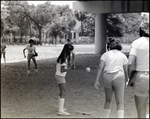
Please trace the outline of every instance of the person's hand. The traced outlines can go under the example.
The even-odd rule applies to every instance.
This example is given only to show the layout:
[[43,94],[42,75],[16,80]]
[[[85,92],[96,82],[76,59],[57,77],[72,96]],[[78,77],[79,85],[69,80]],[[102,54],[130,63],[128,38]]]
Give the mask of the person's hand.
[[69,70],[72,68],[69,66],[65,66],[64,69],[68,71]]
[[125,87],[128,87],[128,82],[129,84],[128,80],[126,83],[125,81]]
[[134,82],[131,80],[132,81],[128,82],[128,86],[134,87],[132,86],[134,86]]
[[94,85],[94,86],[98,91],[100,89],[100,85],[99,81],[96,81]]
[[34,55],[35,56],[36,56],[37,58],[38,54],[36,51]]

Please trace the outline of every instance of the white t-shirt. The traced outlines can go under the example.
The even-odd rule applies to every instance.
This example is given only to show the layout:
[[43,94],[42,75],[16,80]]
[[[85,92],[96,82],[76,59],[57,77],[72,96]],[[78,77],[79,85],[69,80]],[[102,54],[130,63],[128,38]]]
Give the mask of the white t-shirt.
[[136,56],[136,70],[139,71],[149,71],[149,37],[141,37],[137,39],[138,40],[133,41],[131,48],[130,55],[132,55]]
[[56,73],[55,74],[59,76],[65,77],[67,72],[61,72],[61,66],[65,66],[66,68],[67,64],[65,63],[62,64],[58,63],[56,65]]
[[100,59],[106,62],[105,63],[104,71],[111,73],[119,71],[119,70],[124,71],[123,69],[123,65],[126,65],[128,62],[128,60],[125,54],[124,55],[121,51],[115,50],[112,50],[105,52]]
[[36,50],[35,46],[30,47],[30,45],[28,45],[25,49],[29,50],[28,51],[28,54],[34,54],[34,50]]

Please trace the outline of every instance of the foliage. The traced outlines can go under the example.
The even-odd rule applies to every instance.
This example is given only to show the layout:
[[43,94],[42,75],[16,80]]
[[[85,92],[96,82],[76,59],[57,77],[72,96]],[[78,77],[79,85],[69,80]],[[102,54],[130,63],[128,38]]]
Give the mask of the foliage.
[[[124,43],[130,43],[134,40],[139,37],[139,25],[141,21],[141,17],[140,13],[126,13],[122,14],[116,13],[118,14],[107,14],[107,37],[113,37],[117,38],[117,36],[119,41],[119,39]],[[85,16],[85,18],[83,22],[83,36],[94,36],[95,34],[95,18],[94,14],[84,12]]]
[[95,36],[95,21],[94,14],[90,13],[86,13],[85,11],[85,18],[83,22],[83,36],[93,36],[91,37]]
[[[95,34],[95,15],[91,13],[83,12],[79,12],[75,11],[75,15],[77,19],[77,20],[81,21],[82,24],[81,25],[82,33],[80,33],[84,36],[94,36]],[[123,36],[122,25],[123,27],[123,22],[121,20],[122,18],[120,14],[108,14],[107,17],[107,35],[111,37],[116,36]]]
[[77,20],[81,22],[81,36],[83,36],[83,22],[86,18],[85,12],[77,11],[75,9],[74,13],[77,19]]
[[123,26],[123,22],[121,21],[121,17],[122,18],[120,14],[108,14],[107,17],[107,36],[111,37],[115,37],[113,36],[118,37],[124,36],[123,35],[123,30],[122,32],[123,28],[122,30]]
[[119,17],[120,15],[120,19],[123,24],[123,26],[121,28],[123,36],[121,37],[113,36],[114,37],[119,40],[123,43],[127,43],[127,44],[131,43],[136,39],[139,37],[139,26],[141,22],[142,17],[141,17],[140,13],[126,13],[122,14],[118,14]]
[[[42,32],[44,29],[44,33],[47,37],[51,36],[55,38],[59,36],[61,38],[63,38],[66,34],[70,34],[71,29],[76,25],[76,19],[80,21],[81,21],[81,35],[84,36],[90,36],[94,37],[95,33],[95,18],[94,14],[78,11],[73,12],[73,10],[69,8],[69,6],[68,5],[58,6],[53,5],[49,2],[35,6],[33,4],[29,5],[27,1],[2,1],[3,6],[5,6],[1,8],[1,35],[8,33],[13,33],[14,37],[16,35],[20,35],[21,37],[25,35],[35,36],[39,37],[40,42],[42,39]],[[126,14],[107,14],[107,36],[110,37],[124,37],[130,42],[136,37],[138,36],[138,29],[141,19],[141,17],[139,13],[130,13]],[[22,42],[22,40],[19,41]]]
[[70,6],[67,5],[63,6],[56,6],[56,10],[58,14],[57,13],[57,17],[54,18],[51,24],[49,23],[47,23],[47,24],[44,29],[45,29],[45,33],[49,33],[50,35],[55,37],[56,38],[58,36],[62,38],[64,34],[69,34],[71,30],[75,25],[76,23],[73,12],[69,7]]
[[[64,6],[59,6],[51,5],[50,1],[43,4],[40,4],[36,6],[32,5],[29,5],[27,1],[4,1],[5,6],[6,6],[8,11],[11,13],[8,17],[8,23],[10,28],[14,26],[20,27],[18,28],[20,29],[19,31],[21,36],[26,34],[27,35],[28,35],[30,30],[30,37],[31,37],[32,31],[31,31],[34,27],[35,30],[39,30],[38,31],[37,37],[38,36],[40,41],[41,41],[41,37],[42,31],[43,28],[48,27],[50,27],[49,28],[45,30],[45,34],[47,34],[47,32],[55,37],[60,36],[62,37],[62,33],[68,33],[74,27],[76,23],[75,23],[73,11],[70,9],[68,5]],[[13,32],[11,30],[9,28],[9,33],[10,31]],[[3,24],[5,23],[0,23]],[[47,31],[48,29],[49,31]]]
[[7,24],[7,20],[6,20],[9,15],[10,15],[9,12],[3,4],[4,4],[3,0],[1,3],[2,4],[1,9],[1,36],[3,36],[5,31],[7,30],[9,26]]

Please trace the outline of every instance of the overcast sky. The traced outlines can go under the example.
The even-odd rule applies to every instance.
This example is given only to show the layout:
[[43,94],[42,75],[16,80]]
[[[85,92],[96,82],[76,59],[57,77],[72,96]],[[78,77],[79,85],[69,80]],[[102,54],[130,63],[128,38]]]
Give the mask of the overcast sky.
[[[56,5],[64,5],[68,4],[70,7],[71,9],[72,7],[72,3],[75,1],[51,1],[50,0],[51,4]],[[42,4],[48,1],[28,1],[29,4],[34,4],[35,5]]]

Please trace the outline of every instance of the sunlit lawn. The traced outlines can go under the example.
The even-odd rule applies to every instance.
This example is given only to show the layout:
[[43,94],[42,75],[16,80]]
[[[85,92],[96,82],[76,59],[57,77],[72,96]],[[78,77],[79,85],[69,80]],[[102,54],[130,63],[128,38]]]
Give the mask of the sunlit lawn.
[[[63,47],[64,46],[59,44],[56,46],[50,45],[50,47],[47,43],[47,45],[41,45],[43,46],[37,45],[36,46],[36,50],[38,53],[38,57],[35,58],[38,60],[50,58],[53,58],[58,57],[58,56],[60,53]],[[27,46],[25,45],[9,45],[8,47],[7,45],[6,52],[6,57],[7,63],[14,62],[22,61],[26,61],[26,57],[25,59],[23,55],[23,49]],[[75,53],[78,54],[94,54],[95,52],[95,45],[93,44],[89,44],[87,45],[74,45],[75,49]],[[123,47],[122,52],[126,52],[128,53],[130,49],[130,45],[122,44]],[[3,59],[2,58],[1,63],[3,63]],[[27,55],[27,50],[26,53]]]

